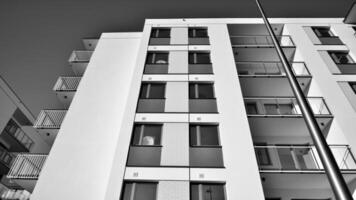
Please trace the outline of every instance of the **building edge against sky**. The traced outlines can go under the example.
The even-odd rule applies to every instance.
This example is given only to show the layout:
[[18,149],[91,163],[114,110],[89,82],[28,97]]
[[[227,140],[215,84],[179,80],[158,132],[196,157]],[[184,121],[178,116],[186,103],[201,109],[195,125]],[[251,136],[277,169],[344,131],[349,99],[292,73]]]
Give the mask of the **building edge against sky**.
[[[59,77],[54,89],[59,98],[68,107],[68,111],[56,110],[43,110],[34,123],[40,135],[49,144],[53,145],[45,163],[41,157],[29,163],[19,159],[13,164],[8,177],[30,191],[34,187],[32,199],[122,199],[139,200],[142,195],[149,199],[256,199],[328,199],[333,197],[326,177],[301,115],[262,20],[257,18],[240,18],[236,19],[151,19],[146,21],[142,33],[103,33],[99,40],[84,39],[85,51],[74,51],[68,61],[78,77]],[[343,23],[341,18],[306,18],[292,19],[272,18],[270,21],[278,38],[313,109],[316,118],[332,150],[351,192],[354,193],[356,186],[356,165],[352,152],[356,144],[356,101],[355,97],[356,67],[355,61],[356,40],[354,27]]]

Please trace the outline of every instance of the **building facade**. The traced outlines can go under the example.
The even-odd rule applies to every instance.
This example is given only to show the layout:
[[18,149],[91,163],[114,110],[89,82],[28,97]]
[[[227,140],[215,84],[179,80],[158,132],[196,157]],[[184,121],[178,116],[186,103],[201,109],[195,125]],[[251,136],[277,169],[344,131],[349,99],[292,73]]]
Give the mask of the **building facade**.
[[[303,117],[262,19],[254,18],[239,18],[235,19],[162,19],[146,20],[142,32],[126,33],[103,33],[99,39],[83,39],[85,50],[72,52],[69,61],[77,77],[59,77],[54,89],[61,101],[67,106],[68,110],[43,110],[34,124],[42,138],[52,145],[49,155],[25,155],[14,162],[7,177],[18,183],[31,192],[34,200],[62,199],[111,200],[235,200],[239,199],[264,200],[335,199]],[[356,190],[356,162],[352,153],[356,146],[356,56],[356,40],[354,27],[343,23],[342,19],[319,18],[282,19],[272,18],[270,22],[296,77],[313,111],[319,126],[332,151],[351,193]]]

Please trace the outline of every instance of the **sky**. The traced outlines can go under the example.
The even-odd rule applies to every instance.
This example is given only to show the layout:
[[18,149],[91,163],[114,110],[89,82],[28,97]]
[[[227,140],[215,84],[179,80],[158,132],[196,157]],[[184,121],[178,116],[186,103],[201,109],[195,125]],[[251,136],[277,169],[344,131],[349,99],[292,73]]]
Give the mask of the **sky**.
[[[142,31],[145,18],[211,18],[260,17],[254,0],[140,0],[29,0],[0,0],[0,74],[8,83],[35,116],[43,109],[58,109],[63,108],[52,89],[59,76],[70,76],[74,75],[67,61],[73,49],[84,49],[81,45],[81,38],[96,38],[103,32]],[[350,0],[260,0],[266,12],[269,17],[344,17],[354,1]]]

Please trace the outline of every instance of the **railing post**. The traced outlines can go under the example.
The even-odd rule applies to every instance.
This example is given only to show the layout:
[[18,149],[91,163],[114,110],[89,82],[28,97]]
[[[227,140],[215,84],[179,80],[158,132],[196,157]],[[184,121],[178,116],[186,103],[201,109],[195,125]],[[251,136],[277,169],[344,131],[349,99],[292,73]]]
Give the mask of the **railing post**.
[[271,26],[259,1],[260,0],[255,0],[264,21],[266,27],[272,39],[275,48],[284,68],[293,92],[297,100],[310,133],[325,170],[330,184],[335,196],[339,200],[353,200],[352,196],[350,192],[344,179],[343,178],[335,159],[321,131],[315,118],[311,108],[306,99],[301,88],[300,87],[298,82],[292,71],[291,67],[282,49],[279,44]]

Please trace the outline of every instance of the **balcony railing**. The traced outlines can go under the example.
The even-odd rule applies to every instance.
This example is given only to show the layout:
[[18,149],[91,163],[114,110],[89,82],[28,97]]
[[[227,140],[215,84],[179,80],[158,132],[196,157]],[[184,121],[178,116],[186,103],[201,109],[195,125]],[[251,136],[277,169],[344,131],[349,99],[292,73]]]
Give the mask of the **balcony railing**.
[[137,112],[140,113],[160,113],[164,112],[165,108],[165,99],[139,99],[138,101]]
[[[230,36],[232,46],[273,46],[273,44],[272,40],[270,36]],[[295,46],[290,36],[286,35],[287,36],[276,36],[278,41],[281,46],[288,47],[293,47]]]
[[18,154],[15,159],[13,163],[7,176],[10,179],[36,179],[38,178],[47,157],[47,155],[33,154]]
[[82,63],[89,62],[92,55],[93,51],[89,51],[89,50],[84,51],[80,50],[81,51],[76,50],[75,52],[74,50],[70,56],[69,61],[71,63]]
[[81,77],[59,77],[53,89],[53,90],[58,91],[76,91],[81,79]]
[[[237,71],[240,76],[286,76],[283,66],[280,62],[236,62]],[[304,62],[293,62],[295,63],[291,63],[291,66],[295,76],[311,76]]]
[[65,110],[42,110],[35,121],[34,128],[44,129],[48,128],[49,129],[56,129],[60,128],[62,122],[64,118],[67,111]]
[[[293,116],[294,115],[302,115],[300,108],[295,98],[245,98],[246,111],[249,116],[268,115],[276,116],[287,115]],[[307,99],[312,110],[315,115],[332,115],[328,108],[323,98],[319,97],[308,97]]]
[[217,113],[218,111],[217,106],[216,99],[189,99],[189,112],[192,113]]
[[[255,151],[260,170],[263,171],[275,170],[282,171],[323,171],[324,169],[319,156],[314,146],[255,146]],[[345,145],[329,145],[330,148],[337,162],[340,169],[345,171],[349,170],[350,171],[356,170],[356,164],[355,159],[349,147]]]

